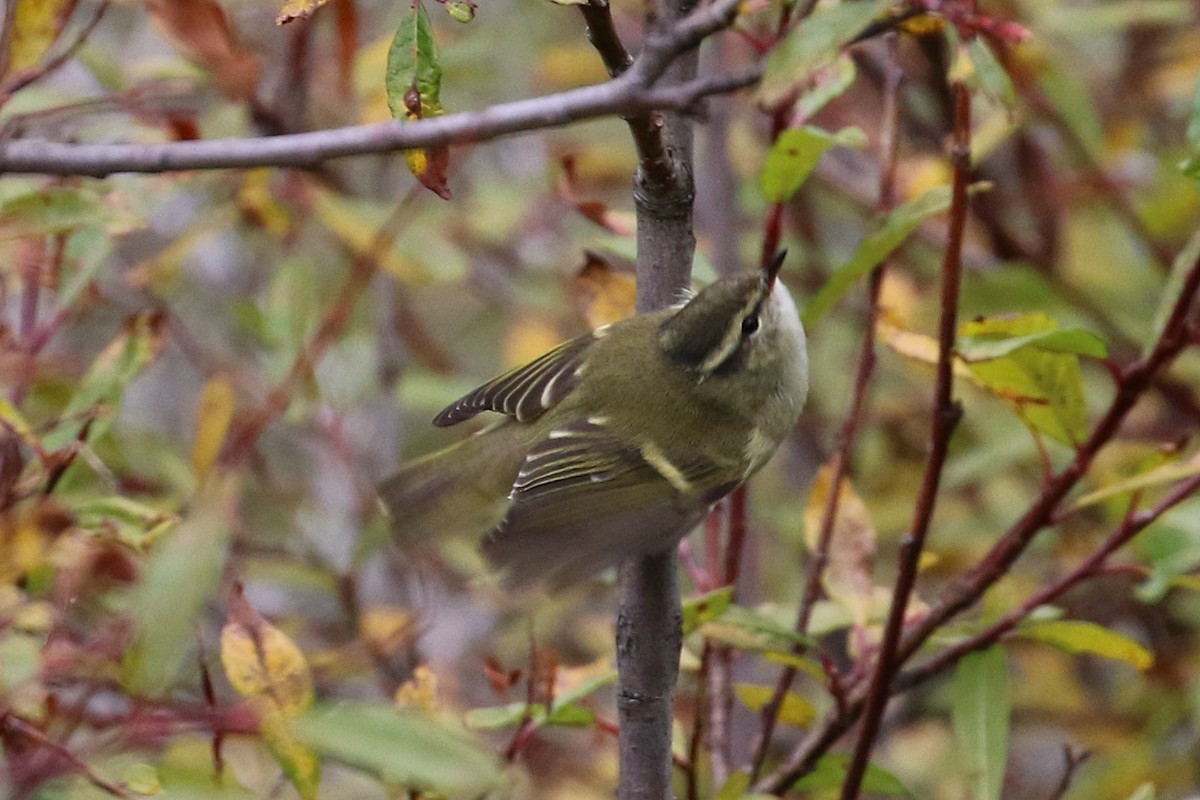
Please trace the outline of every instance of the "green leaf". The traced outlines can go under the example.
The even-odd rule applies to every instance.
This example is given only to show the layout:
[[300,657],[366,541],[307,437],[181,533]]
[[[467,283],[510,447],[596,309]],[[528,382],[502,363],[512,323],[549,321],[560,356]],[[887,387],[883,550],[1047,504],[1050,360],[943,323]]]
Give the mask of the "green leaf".
[[1010,697],[1004,648],[999,645],[969,654],[960,661],[955,671],[952,688],[952,714],[955,732],[960,745],[960,753],[973,800],[1000,800],[1007,754],[1010,719]]
[[831,8],[823,6],[805,20],[804,24],[793,26],[787,37],[775,47],[767,58],[764,75],[757,92],[757,101],[766,106],[773,106],[786,100],[808,80],[810,73],[833,60],[845,44],[856,35],[877,15],[883,12],[890,4],[884,0],[874,0],[870,2],[842,3]]
[[123,665],[126,685],[134,694],[154,696],[162,694],[170,687],[191,650],[200,616],[209,599],[219,586],[230,532],[230,517],[240,486],[236,476],[213,474],[185,520],[154,549],[140,584],[131,598],[130,613],[134,628],[134,638]]
[[143,222],[122,204],[117,193],[75,188],[40,188],[34,191],[15,196],[0,203],[0,241],[29,236],[43,236],[70,232],[83,227],[100,227],[110,235],[125,233],[142,226]]
[[389,707],[344,703],[323,707],[306,714],[295,721],[297,738],[324,756],[340,760],[380,776],[386,781],[456,797],[481,796],[501,782],[500,769],[491,753],[466,732],[450,728],[421,713],[398,711]]
[[75,393],[62,413],[61,422],[43,439],[43,447],[48,451],[59,450],[75,441],[89,420],[88,441],[93,441],[101,436],[110,428],[127,387],[158,354],[162,346],[165,318],[156,313],[145,312],[129,319],[118,336],[101,351],[78,384]]
[[[1192,154],[1189,158],[1181,162],[1177,167],[1186,175],[1194,179],[1200,179],[1200,80],[1198,80],[1193,95],[1192,106],[1187,128],[1186,138],[1188,146]],[[1200,234],[1193,234],[1194,239]]]
[[718,617],[700,625],[698,630],[704,637],[736,649],[752,652],[788,652],[795,644],[809,649],[816,644],[810,637],[803,636],[762,612],[753,610],[733,604]]
[[1173,308],[1181,292],[1185,276],[1193,265],[1200,257],[1200,227],[1192,235],[1184,247],[1178,254],[1173,262],[1166,284],[1163,288],[1151,327],[1151,333],[1143,346],[1143,355],[1148,354],[1154,347],[1166,326]]
[[117,540],[139,551],[149,547],[180,521],[177,515],[121,495],[114,495],[83,501],[76,509],[77,524],[83,529],[97,532],[115,529]]
[[880,229],[866,237],[849,260],[835,271],[821,288],[810,300],[803,312],[803,320],[806,326],[811,326],[835,305],[856,282],[865,276],[906,240],[911,233],[926,219],[948,209],[951,201],[951,190],[949,186],[937,186],[918,197],[904,203],[889,214]]
[[385,81],[389,107],[394,118],[399,121],[440,115],[443,111],[440,101],[440,88],[442,73],[430,19],[423,5],[417,1],[398,27],[388,53]]
[[774,143],[767,157],[760,178],[760,188],[767,203],[778,203],[786,201],[800,188],[814,170],[822,155],[837,144],[862,148],[866,143],[865,133],[855,127],[848,127],[833,133],[809,126],[784,131]]
[[1135,538],[1132,545],[1137,554],[1149,564],[1151,571],[1146,581],[1135,588],[1135,594],[1141,602],[1152,603],[1160,601],[1171,587],[1180,586],[1190,587],[1191,573],[1200,567],[1200,509],[1193,505],[1174,508]]
[[[968,43],[967,50],[975,68],[975,75],[981,89],[999,102],[1006,108],[1013,109],[1017,104],[1017,95],[1012,81],[1007,72],[995,56],[984,37],[976,36]],[[947,25],[948,30],[953,29]]]
[[1006,356],[1026,346],[1032,346],[1044,351],[1079,355],[1100,359],[1108,356],[1107,343],[1099,336],[1083,328],[1049,330],[1003,338],[988,338],[984,336],[964,336],[959,338],[956,344],[956,352],[966,362],[978,362],[992,360]]
[[1175,482],[1200,473],[1200,452],[1185,461],[1163,464],[1147,471],[1090,492],[1080,497],[1074,504],[1073,508],[1078,509],[1093,505],[1109,498]]
[[525,702],[516,702],[501,706],[471,709],[463,717],[467,727],[476,730],[491,730],[517,725],[528,719],[537,727],[548,725],[576,726],[589,725],[594,721],[594,714],[577,704],[581,700],[589,696],[599,689],[615,681],[617,676],[616,670],[609,670],[584,681],[576,686],[557,695],[549,712],[543,704],[531,707]]
[[452,18],[461,23],[466,23],[470,22],[474,19],[476,8],[473,2],[463,2],[463,0],[450,0],[443,5],[447,12]]
[[714,798],[714,800],[741,800],[749,790],[751,782],[750,776],[747,772],[740,770],[731,774]]
[[682,604],[682,629],[685,636],[696,630],[698,626],[718,617],[726,611],[732,603],[733,591],[733,586],[725,586],[696,597],[687,599]]
[[[807,727],[816,718],[816,709],[807,699],[793,692],[787,692],[783,698],[778,717],[779,721],[798,727]],[[774,691],[772,687],[741,683],[734,686],[736,696],[748,708],[754,711],[760,711],[772,698]]]
[[[791,790],[797,791],[838,790],[845,780],[851,758],[848,754],[830,753],[820,758],[809,773],[792,784]],[[863,793],[870,794],[885,795],[890,797],[911,798],[916,797],[901,781],[890,773],[870,763],[865,772],[862,785]]]
[[825,67],[819,69],[815,74],[815,87],[801,95],[796,104],[795,113],[798,119],[810,119],[830,102],[845,93],[853,83],[857,75],[857,69],[853,58],[848,54],[842,53]]
[[1070,654],[1089,653],[1110,659],[1125,662],[1143,671],[1153,665],[1154,655],[1140,643],[1092,622],[1077,620],[1054,620],[1021,625],[1017,631],[1018,635],[1053,646]]
[[[1054,320],[1040,312],[1007,316],[982,318],[960,326],[960,337],[976,360],[967,360],[966,365],[972,376],[984,387],[1009,403],[1024,422],[1032,428],[1068,445],[1074,444],[1086,436],[1088,429],[1087,407],[1082,374],[1077,354],[1062,351],[1074,348],[1096,353],[1103,344],[1084,331],[1059,331]],[[1049,342],[1050,348],[1041,347],[1043,341]],[[983,355],[990,360],[978,360]]]

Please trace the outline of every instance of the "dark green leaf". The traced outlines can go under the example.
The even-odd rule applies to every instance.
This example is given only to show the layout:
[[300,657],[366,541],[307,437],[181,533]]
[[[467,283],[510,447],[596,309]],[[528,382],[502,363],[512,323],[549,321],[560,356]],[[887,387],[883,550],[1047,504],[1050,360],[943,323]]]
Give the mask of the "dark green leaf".
[[866,237],[848,261],[836,270],[805,307],[803,317],[806,326],[811,326],[833,307],[856,282],[864,277],[903,242],[924,220],[949,208],[951,197],[950,186],[938,186],[924,194],[899,206],[884,221],[880,229]]
[[390,782],[453,796],[478,796],[497,786],[501,779],[499,767],[491,753],[466,732],[450,728],[421,713],[398,711],[390,707],[346,703],[324,707],[305,714],[295,722],[298,739],[322,754],[371,772]]
[[960,745],[960,754],[973,800],[1000,800],[1007,755],[1010,718],[1010,696],[1004,648],[999,645],[969,654],[960,661],[955,671],[952,688],[952,714],[955,732]]

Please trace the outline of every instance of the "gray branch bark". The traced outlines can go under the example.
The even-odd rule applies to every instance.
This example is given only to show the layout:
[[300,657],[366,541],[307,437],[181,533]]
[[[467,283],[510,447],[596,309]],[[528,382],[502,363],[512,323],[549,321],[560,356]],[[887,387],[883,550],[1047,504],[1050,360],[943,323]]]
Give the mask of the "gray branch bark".
[[493,106],[484,109],[403,123],[391,122],[272,137],[191,141],[150,144],[69,143],[19,139],[0,140],[0,173],[26,173],[101,177],[122,172],[144,173],[265,166],[312,167],[334,158],[438,146],[480,142],[527,131],[560,126],[597,117],[646,113],[655,110],[687,110],[708,95],[730,92],[755,83],[762,73],[758,67],[736,74],[682,82],[670,75],[674,64],[694,58],[694,48],[707,37],[731,24],[737,12],[738,0],[716,0],[712,4],[650,32],[642,55],[619,77],[601,84]]
[[[671,800],[673,704],[682,634],[677,560],[674,550],[625,563],[621,577],[622,596],[617,629],[618,693],[620,724],[620,800]],[[694,195],[692,163],[692,130],[690,120],[678,114],[667,114],[663,122],[663,139],[669,170],[640,168],[635,179],[634,197],[637,215],[637,302],[639,311],[653,310],[674,303],[689,284],[695,243],[692,214]],[[662,0],[651,6],[647,22],[648,43],[660,40],[690,12],[695,0]],[[693,49],[666,66],[660,86],[684,86],[695,80],[698,53]]]

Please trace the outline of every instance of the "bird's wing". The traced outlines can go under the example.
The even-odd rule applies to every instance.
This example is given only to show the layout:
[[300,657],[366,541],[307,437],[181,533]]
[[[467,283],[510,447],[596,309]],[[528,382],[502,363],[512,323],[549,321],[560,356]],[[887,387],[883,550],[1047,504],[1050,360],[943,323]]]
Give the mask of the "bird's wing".
[[578,420],[557,430],[530,451],[513,486],[510,506],[504,519],[485,541],[482,550],[510,585],[539,582],[558,587],[577,582],[628,557],[666,550],[702,518],[708,507],[737,484],[716,481],[717,466],[705,459],[675,464],[653,445],[637,445],[619,440],[598,420]]
[[535,419],[572,391],[576,384],[585,353],[596,340],[595,334],[587,334],[563,343],[531,362],[516,368],[482,385],[442,410],[433,420],[434,426],[447,427],[471,418],[483,411],[493,411],[508,415],[522,422]]

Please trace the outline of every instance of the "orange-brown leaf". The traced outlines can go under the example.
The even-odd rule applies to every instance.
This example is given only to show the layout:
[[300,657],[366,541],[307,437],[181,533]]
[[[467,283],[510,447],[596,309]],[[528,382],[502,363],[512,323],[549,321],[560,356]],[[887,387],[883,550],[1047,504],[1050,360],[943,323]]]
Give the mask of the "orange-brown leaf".
[[624,319],[634,314],[636,301],[636,279],[633,273],[616,269],[599,254],[588,251],[585,262],[576,275],[572,284],[572,294],[577,306],[586,318],[590,326],[594,328]]
[[245,101],[253,99],[261,72],[261,63],[256,55],[239,44],[223,10],[214,0],[146,0],[152,18],[164,36],[186,53],[188,57],[211,73],[222,92],[231,99]]

